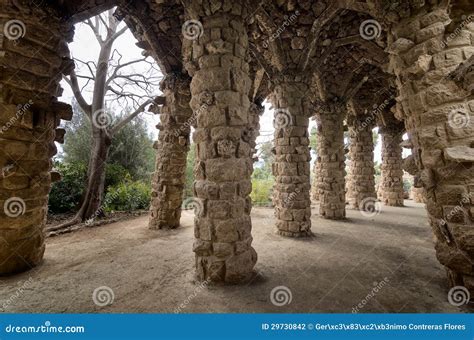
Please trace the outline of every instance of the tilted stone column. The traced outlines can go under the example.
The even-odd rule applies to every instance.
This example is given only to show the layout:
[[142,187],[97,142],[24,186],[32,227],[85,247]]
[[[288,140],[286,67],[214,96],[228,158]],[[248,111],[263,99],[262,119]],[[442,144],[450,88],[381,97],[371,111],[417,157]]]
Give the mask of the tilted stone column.
[[199,7],[197,2],[193,2],[188,9],[193,20],[199,20],[203,28],[202,36],[192,42],[192,56],[186,66],[192,77],[191,90],[192,95],[191,106],[197,117],[197,127],[192,139],[196,144],[196,155],[194,191],[198,208],[196,212],[194,251],[196,255],[196,272],[198,280],[209,280],[213,282],[238,283],[250,279],[258,256],[251,245],[252,241],[250,212],[252,203],[249,195],[251,191],[252,151],[246,134],[249,124],[249,105],[248,93],[250,88],[249,67],[246,59],[248,44],[248,38],[244,19],[247,15],[246,8],[239,2],[218,1],[213,3],[213,15],[208,7]]
[[[319,201],[320,197],[319,192],[320,183],[321,179],[321,164],[319,160],[320,158],[318,157],[317,156],[313,166],[313,179],[311,187],[311,198],[315,201]],[[317,153],[319,156],[319,151]]]
[[[426,205],[430,222],[436,236],[436,246],[437,258],[447,269],[450,284],[454,286],[463,285],[474,295],[474,216],[473,212],[474,194],[474,158],[473,154],[474,132],[474,100],[471,93],[460,87],[449,78],[450,73],[473,54],[474,15],[471,2],[457,2],[456,7],[448,8],[448,4],[435,6],[426,11],[420,10],[410,17],[401,21],[392,28],[388,49],[391,55],[391,68],[398,77],[400,95],[399,99],[405,112],[406,126],[410,133],[417,166],[420,170],[420,177],[426,192]],[[471,11],[463,10],[462,6],[471,7]]]
[[273,201],[275,208],[275,215],[277,219],[277,230],[280,235],[294,237],[303,237],[311,234],[310,167],[310,154],[308,130],[309,118],[308,86],[305,82],[297,81],[290,75],[277,80],[272,99],[275,110],[274,123],[275,131],[274,135],[275,153],[275,161],[272,165],[273,174],[275,178]]
[[152,181],[152,194],[149,225],[150,229],[173,228],[179,227],[181,212],[181,208],[186,181],[185,177],[187,154],[190,144],[190,130],[193,123],[192,111],[189,105],[190,97],[190,79],[188,75],[170,74],[165,77],[161,84],[161,89],[164,93],[165,101],[162,107],[155,106],[154,110],[159,110],[161,123],[157,126],[160,130],[158,140],[154,145],[157,150],[156,159],[156,169]]
[[396,128],[384,127],[379,130],[382,137],[382,160],[381,169],[380,192],[380,199],[386,206],[404,206],[403,171],[402,148],[400,145],[403,135],[403,128]]
[[364,210],[373,208],[373,204],[377,199],[375,187],[374,148],[372,129],[374,120],[367,116],[360,116],[354,117],[352,116],[349,120],[349,125],[350,145],[349,149],[350,161],[350,168],[348,176],[348,191],[346,195],[348,199],[351,208]]
[[318,160],[321,164],[320,197],[320,208],[319,212],[321,217],[329,219],[345,219],[345,163],[344,140],[344,125],[343,127],[344,111],[343,106],[332,102],[327,104],[325,109],[318,113],[317,118],[318,122],[319,144],[319,151]]
[[59,179],[60,175],[52,171],[52,157],[57,151],[54,141],[63,142],[64,129],[56,129],[62,119],[72,119],[72,111],[69,105],[57,102],[56,98],[61,95],[62,90],[59,85],[63,74],[69,74],[75,65],[70,61],[67,40],[72,40],[72,28],[62,24],[57,13],[52,10],[42,10],[34,6],[22,8],[14,7],[10,1],[1,1],[0,6],[0,28],[3,35],[0,40],[0,140],[0,276],[30,269],[41,262],[45,250],[43,229],[46,221],[48,207],[47,205],[51,182]]

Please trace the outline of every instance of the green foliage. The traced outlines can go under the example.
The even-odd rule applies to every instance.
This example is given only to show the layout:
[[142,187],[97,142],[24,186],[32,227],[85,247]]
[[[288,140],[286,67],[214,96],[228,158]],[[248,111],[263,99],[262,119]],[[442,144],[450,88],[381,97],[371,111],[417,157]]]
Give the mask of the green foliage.
[[133,181],[127,180],[117,185],[109,188],[104,201],[104,207],[107,212],[114,211],[132,211],[142,209],[148,209],[151,196],[151,191],[150,184],[142,181]]
[[[62,176],[62,180],[53,184],[49,198],[49,211],[52,213],[64,213],[76,210],[79,205],[82,196],[86,186],[87,178],[87,166],[80,162],[73,162],[69,163],[56,161],[54,165],[55,170],[59,172]],[[128,171],[120,165],[114,164],[106,164],[105,190],[107,191],[107,188],[118,185],[125,180],[130,180],[130,175]]]
[[55,170],[61,173],[62,177],[61,181],[53,183],[48,202],[50,213],[63,213],[75,210],[79,203],[85,187],[86,176],[87,168],[85,164],[79,162],[65,163],[55,162],[54,166]]
[[115,186],[119,184],[125,180],[130,180],[131,178],[129,171],[122,166],[118,164],[106,164],[105,187],[106,191],[108,187]]
[[[155,152],[152,146],[153,142],[148,133],[146,121],[137,117],[118,132],[113,137],[106,166],[105,183],[106,200],[113,198],[110,204],[111,210],[122,210],[145,209],[149,204],[151,175],[154,169]],[[87,183],[87,165],[89,161],[92,146],[91,123],[89,119],[80,109],[77,103],[73,102],[74,115],[72,121],[65,125],[67,131],[64,145],[62,162],[56,162],[55,167],[63,176],[63,180],[54,184],[50,196],[49,205],[51,213],[61,213],[74,211],[79,205]]]
[[403,187],[405,192],[410,192],[412,187],[412,183],[409,179],[405,178],[403,180]]
[[273,188],[274,180],[272,179],[260,179],[252,178],[252,187],[251,198],[254,205],[269,205],[271,202],[272,186]]
[[150,181],[155,165],[155,151],[153,148],[153,141],[148,133],[147,126],[145,120],[140,117],[136,117],[119,131],[114,135],[108,158],[108,163],[120,165],[128,171],[133,179]]
[[379,139],[379,135],[377,131],[373,130],[372,133],[372,135],[374,147],[377,146]]
[[[148,133],[146,122],[142,117],[136,117],[119,131],[114,135],[111,146],[109,151],[108,164],[114,164],[119,165],[126,169],[132,178],[136,180],[151,180],[151,175],[154,169],[154,165],[155,153],[153,147],[153,142]],[[63,146],[64,156],[65,163],[78,162],[88,165],[90,156],[92,143],[91,128],[91,123],[89,119],[80,109],[77,103],[72,103],[74,113],[72,121],[66,124],[65,128],[66,130],[65,142]],[[117,116],[118,121],[122,116]]]
[[269,205],[271,202],[272,186],[273,188],[274,178],[272,172],[272,164],[274,161],[275,156],[272,151],[273,146],[271,141],[261,143],[259,150],[259,156],[260,164],[254,168],[252,176],[252,188],[251,197],[253,204],[258,205]]
[[184,194],[184,198],[193,197],[193,190],[194,174],[195,152],[195,146],[196,145],[192,144],[188,153],[187,156],[186,173],[185,171],[186,180]]
[[267,180],[272,177],[272,176],[265,167],[257,167],[253,169],[252,179],[255,180]]
[[259,167],[263,170],[260,172],[261,176],[260,178],[269,179],[267,178],[272,178],[272,172],[271,168],[274,161],[275,156],[272,151],[273,146],[271,141],[266,141],[268,142],[265,142],[260,145],[259,152],[258,156],[260,161],[264,161],[262,165],[255,168],[254,173],[258,175],[259,171],[255,172]]
[[381,174],[381,164],[379,164],[376,160],[374,163],[375,176],[380,176]]

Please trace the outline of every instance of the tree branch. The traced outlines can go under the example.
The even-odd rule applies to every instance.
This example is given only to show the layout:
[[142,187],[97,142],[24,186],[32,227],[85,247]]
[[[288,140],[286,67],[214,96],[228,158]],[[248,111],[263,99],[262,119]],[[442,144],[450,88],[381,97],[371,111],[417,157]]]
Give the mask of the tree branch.
[[85,22],[92,30],[100,46],[104,45],[104,41],[101,36],[98,23],[97,16],[96,18],[96,25],[89,19],[88,18]]
[[129,27],[125,26],[117,32],[111,36],[110,40],[112,41],[116,41],[115,40],[126,32],[128,28]]
[[119,131],[132,120],[138,115],[144,111],[145,111],[146,107],[154,102],[152,101],[154,100],[148,100],[141,105],[131,114],[114,126],[109,132],[112,137],[115,134]]
[[78,103],[82,110],[90,117],[92,113],[92,108],[90,104],[88,104],[82,95],[80,90],[79,87],[77,76],[74,70],[73,70],[70,75],[70,80],[66,77],[64,77],[65,81],[69,84]]

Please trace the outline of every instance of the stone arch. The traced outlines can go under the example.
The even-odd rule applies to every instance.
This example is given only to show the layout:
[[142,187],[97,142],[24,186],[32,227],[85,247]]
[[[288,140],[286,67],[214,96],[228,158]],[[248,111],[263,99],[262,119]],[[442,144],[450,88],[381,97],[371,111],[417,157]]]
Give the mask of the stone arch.
[[[310,236],[308,121],[310,116],[317,115],[321,143],[319,153],[322,161],[321,212],[324,218],[345,218],[343,125],[348,100],[362,91],[369,91],[361,71],[344,78],[343,88],[333,80],[360,65],[359,59],[366,58],[365,65],[382,66],[388,54],[388,71],[396,77],[398,111],[394,115],[403,120],[413,146],[413,159],[426,192],[428,215],[435,235],[438,260],[447,268],[451,285],[461,284],[474,291],[473,215],[474,167],[472,127],[473,115],[472,72],[474,3],[467,1],[400,1],[396,3],[372,0],[365,2],[256,2],[246,7],[239,1],[212,1],[213,5],[196,1],[135,1],[126,5],[122,2],[98,0],[84,2],[60,1],[54,5],[17,11],[18,1],[3,1],[0,6],[3,12],[21,19],[29,26],[25,38],[16,45],[4,38],[0,63],[5,70],[0,79],[4,122],[12,126],[3,132],[1,161],[4,167],[0,200],[5,205],[12,195],[34,197],[23,202],[26,210],[16,222],[5,214],[0,216],[2,241],[6,244],[0,251],[0,273],[5,274],[25,269],[41,261],[44,245],[41,228],[44,223],[46,198],[50,182],[58,177],[51,173],[50,158],[55,153],[53,140],[61,140],[64,131],[56,129],[60,119],[70,118],[70,108],[57,102],[60,75],[71,68],[66,42],[72,37],[71,23],[103,9],[119,5],[117,15],[125,20],[139,40],[139,46],[156,59],[166,76],[163,83],[164,97],[157,100],[163,118],[157,167],[155,216],[166,216],[159,226],[176,227],[179,223],[178,186],[162,175],[177,147],[181,163],[189,142],[189,124],[182,128],[195,110],[197,155],[194,191],[201,208],[196,217],[194,246],[198,279],[220,282],[240,282],[250,278],[257,256],[252,246],[249,193],[252,156],[252,139],[255,135],[260,83],[266,78],[276,109],[289,111],[290,125],[280,127],[275,134],[277,161],[275,165],[278,233],[288,236]],[[362,41],[358,36],[361,21],[376,19],[382,31],[370,42]],[[186,18],[200,20],[203,32],[197,39],[183,39],[181,28]],[[27,162],[16,167],[12,155],[28,153]],[[41,58],[27,54],[31,47],[39,47]],[[311,68],[325,58],[324,68],[316,72]],[[274,29],[284,25],[285,31],[274,37]],[[37,100],[25,109],[33,91]],[[27,57],[33,57],[36,63],[19,63]],[[167,202],[174,202],[168,208],[160,210]],[[52,36],[50,41],[41,41],[44,36]],[[23,110],[17,118],[19,103]],[[350,48],[350,56],[343,48]],[[173,129],[181,132],[173,136]],[[290,194],[297,191],[290,201]],[[249,16],[255,10],[255,18]]]

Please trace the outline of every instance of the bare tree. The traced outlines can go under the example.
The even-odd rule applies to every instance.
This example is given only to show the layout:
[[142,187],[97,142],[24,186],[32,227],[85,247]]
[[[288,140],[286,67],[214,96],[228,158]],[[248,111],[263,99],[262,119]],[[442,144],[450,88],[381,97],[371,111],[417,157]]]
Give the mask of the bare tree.
[[[92,30],[100,46],[100,52],[96,62],[92,61],[82,61],[75,58],[76,67],[87,70],[85,74],[78,74],[74,71],[65,80],[70,86],[76,99],[82,110],[92,123],[91,138],[92,147],[88,166],[87,187],[79,210],[73,219],[59,226],[58,229],[82,222],[95,216],[98,212],[102,212],[101,206],[104,194],[105,168],[109,150],[113,137],[117,132],[141,113],[146,111],[150,104],[153,104],[156,98],[153,93],[158,86],[160,75],[153,62],[149,61],[146,57],[130,61],[123,61],[123,57],[113,46],[117,39],[126,32],[127,27],[120,28],[120,23],[113,15],[112,9],[85,22]],[[119,121],[114,121],[114,117],[111,113],[116,107],[132,112]],[[92,102],[88,103],[83,94],[85,88],[92,88]],[[138,66],[147,71],[135,71]],[[111,103],[111,108],[106,103]],[[79,82],[83,83],[82,88]]]

